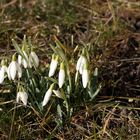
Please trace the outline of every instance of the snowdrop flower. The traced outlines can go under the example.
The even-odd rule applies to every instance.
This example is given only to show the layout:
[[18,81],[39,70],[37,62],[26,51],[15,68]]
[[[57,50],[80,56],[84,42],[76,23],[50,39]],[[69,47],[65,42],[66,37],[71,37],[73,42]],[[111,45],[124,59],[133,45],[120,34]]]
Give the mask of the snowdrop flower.
[[22,63],[22,56],[20,55],[18,55],[18,64],[21,65]]
[[37,68],[39,65],[39,59],[36,53],[32,50],[31,51],[31,52],[29,56],[29,66],[31,69],[33,65],[34,66]]
[[4,80],[4,73],[5,73],[3,69],[1,67],[0,72],[0,84],[2,84]]
[[86,62],[87,61],[85,56],[83,55],[81,55],[78,60],[77,62],[76,69],[76,70],[80,72],[80,74],[82,74],[84,65]]
[[25,91],[19,91],[17,94],[16,101],[18,104],[21,100],[22,102],[26,107],[27,103],[28,95]]
[[60,89],[63,85],[65,80],[65,75],[64,64],[63,61],[60,65],[60,69],[58,77],[58,81],[59,87]]
[[27,53],[23,50],[23,54],[25,58],[22,58],[22,63],[25,69],[26,68],[28,67],[28,59],[29,61]]
[[52,59],[50,64],[49,77],[53,76],[56,70],[58,63],[58,56],[55,57],[55,55],[52,55]]
[[1,64],[2,66],[0,70],[0,84],[2,84],[4,80],[5,76],[5,75],[7,72],[7,67],[4,60],[2,60]]
[[16,61],[16,58],[15,53],[12,58],[12,62],[10,63],[7,71],[8,77],[11,81],[11,79],[14,80],[15,80],[16,76],[18,76],[18,78],[21,78],[22,74],[22,70],[20,66]]
[[18,64],[21,65],[21,63],[24,67],[25,68],[29,67],[28,66],[28,63],[29,59],[27,54],[25,50],[25,47],[23,45],[22,50],[23,56],[19,55],[18,56]]
[[42,104],[42,107],[46,105],[50,99],[50,97],[51,97],[54,85],[55,84],[52,84],[45,94]]
[[82,75],[82,83],[84,88],[86,88],[89,81],[89,72],[87,68],[87,64],[84,64],[84,67]]

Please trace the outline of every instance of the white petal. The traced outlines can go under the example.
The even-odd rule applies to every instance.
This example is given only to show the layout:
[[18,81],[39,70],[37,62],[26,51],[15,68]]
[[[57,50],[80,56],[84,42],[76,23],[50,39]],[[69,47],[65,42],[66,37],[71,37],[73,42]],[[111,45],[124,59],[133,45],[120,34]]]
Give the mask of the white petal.
[[20,99],[20,92],[18,92],[16,98],[16,102],[19,103]]
[[43,100],[42,105],[43,106],[45,106],[48,102],[49,101],[52,94],[52,90],[50,88],[46,93]]
[[16,61],[12,61],[9,66],[9,77],[13,80],[14,80],[16,76],[16,72],[17,68],[16,65]]
[[29,57],[28,64],[31,69],[33,65],[32,62],[32,56],[30,55]]
[[79,71],[81,75],[83,72],[84,66],[87,62],[87,59],[83,56],[82,55],[82,59]]
[[79,73],[82,75],[84,67],[84,65],[82,65],[82,62],[79,69]]
[[87,61],[85,57],[81,55],[77,62],[76,69],[76,70],[80,72],[80,74],[82,74],[84,66]]
[[8,69],[7,66],[3,65],[2,68],[4,70],[4,74],[5,72],[6,74]]
[[23,58],[22,63],[25,69],[26,67],[27,69],[28,64],[26,60],[24,59]]
[[10,64],[7,70],[7,74],[10,81],[11,80],[10,69]]
[[35,52],[31,52],[31,54],[30,54],[32,58],[33,62],[36,68],[37,67],[39,66],[39,59]]
[[55,72],[57,67],[58,61],[53,59],[51,62],[50,67],[49,73],[49,77],[53,76]]
[[25,69],[26,67],[27,69],[29,58],[28,60],[28,56],[26,52],[24,51],[23,50],[24,57],[22,61],[22,63]]
[[23,77],[22,76],[22,70],[19,64],[17,62],[16,64],[18,77],[19,78]]
[[78,71],[79,71],[81,64],[82,60],[82,56],[81,55],[77,62],[76,69]]
[[22,59],[21,55],[18,55],[18,62],[20,66],[22,63]]
[[83,87],[86,88],[89,80],[89,74],[87,69],[84,69],[82,75],[82,79]]
[[0,84],[2,84],[4,80],[4,73],[5,73],[4,69],[1,68],[0,73]]
[[58,80],[59,86],[60,89],[63,85],[65,80],[65,73],[64,69],[60,69],[59,74]]
[[18,103],[20,99],[26,107],[27,103],[28,95],[26,92],[19,92],[18,91],[16,100]]

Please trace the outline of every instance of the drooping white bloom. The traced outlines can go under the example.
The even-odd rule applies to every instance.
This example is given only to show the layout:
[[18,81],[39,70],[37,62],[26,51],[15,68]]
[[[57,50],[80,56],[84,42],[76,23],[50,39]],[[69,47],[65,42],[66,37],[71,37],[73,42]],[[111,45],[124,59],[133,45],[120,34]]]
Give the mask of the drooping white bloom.
[[57,55],[55,59],[55,56],[53,54],[52,59],[50,64],[49,77],[53,76],[56,70],[58,63],[58,57]]
[[2,65],[2,66],[1,70],[2,68],[6,74],[8,69],[6,65]]
[[20,77],[21,79],[22,74],[22,70],[20,66],[16,61],[15,55],[13,55],[12,60],[12,62],[10,63],[7,71],[8,77],[11,81],[11,79],[14,80],[15,80],[17,74],[19,79]]
[[5,75],[7,72],[7,66],[5,65],[5,61],[3,59],[1,63],[2,66],[0,70],[0,84],[2,84],[4,80],[5,76]]
[[0,84],[2,84],[4,80],[4,73],[5,73],[3,69],[1,67],[0,74]]
[[87,64],[85,64],[84,67],[82,75],[82,83],[84,88],[86,88],[88,84],[89,80],[89,72],[87,68]]
[[79,70],[81,65],[82,59],[83,56],[81,55],[78,60],[77,62],[76,69],[78,72]]
[[54,86],[54,84],[52,84],[45,94],[42,104],[42,107],[46,105],[50,99],[51,95],[52,95],[52,91]]
[[84,65],[86,62],[87,61],[85,56],[81,55],[77,62],[76,69],[76,70],[80,72],[80,74],[82,74],[84,66]]
[[59,90],[53,90],[53,93],[59,98],[65,99],[64,98],[62,94]]
[[29,56],[29,67],[32,68],[32,66],[38,67],[39,65],[39,59],[35,52],[33,51],[32,50]]
[[20,55],[18,55],[18,64],[21,65],[22,63],[22,56]]
[[22,76],[22,70],[19,64],[17,62],[17,72],[18,78],[21,78]]
[[62,62],[60,66],[59,74],[58,77],[58,81],[59,87],[60,89],[63,85],[65,80],[65,76],[64,63]]
[[24,51],[23,52],[25,58],[22,58],[22,63],[25,69],[26,68],[28,67],[28,61],[29,61],[27,53]]
[[18,104],[21,100],[22,102],[26,107],[27,103],[28,95],[27,93],[23,91],[19,91],[17,94],[16,101]]
[[22,50],[24,57],[23,57],[20,55],[18,55],[18,63],[19,65],[23,65],[25,69],[26,68],[27,68],[29,64],[28,63],[29,59],[27,54],[24,50],[23,48]]

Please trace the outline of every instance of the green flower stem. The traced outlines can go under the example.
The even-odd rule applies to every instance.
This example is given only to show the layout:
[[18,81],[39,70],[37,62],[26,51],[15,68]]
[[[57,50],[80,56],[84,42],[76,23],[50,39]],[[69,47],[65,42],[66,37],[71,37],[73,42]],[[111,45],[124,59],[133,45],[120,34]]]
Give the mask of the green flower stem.
[[[27,77],[30,81],[28,82],[31,82],[31,87],[32,87],[30,92],[33,98],[34,99],[30,98],[33,105],[35,106],[35,102],[37,105],[39,109],[40,107],[34,94],[36,91],[35,90],[36,86],[37,86],[35,81],[34,78],[30,78],[34,76],[33,75],[31,71],[31,69],[26,69]],[[34,101],[33,102],[33,100],[34,100]]]

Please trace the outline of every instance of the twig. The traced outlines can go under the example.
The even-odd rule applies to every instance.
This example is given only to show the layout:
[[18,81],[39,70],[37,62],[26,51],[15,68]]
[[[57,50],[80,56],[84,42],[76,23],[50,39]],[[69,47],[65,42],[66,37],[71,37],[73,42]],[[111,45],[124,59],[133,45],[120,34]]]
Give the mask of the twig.
[[[138,58],[132,58],[120,59],[119,61],[119,59],[111,61],[109,62],[113,63],[111,62],[121,61],[119,62],[132,61],[139,62],[140,61],[140,57]],[[137,60],[139,61],[136,61]]]

